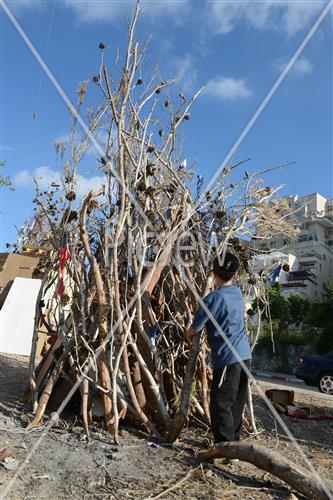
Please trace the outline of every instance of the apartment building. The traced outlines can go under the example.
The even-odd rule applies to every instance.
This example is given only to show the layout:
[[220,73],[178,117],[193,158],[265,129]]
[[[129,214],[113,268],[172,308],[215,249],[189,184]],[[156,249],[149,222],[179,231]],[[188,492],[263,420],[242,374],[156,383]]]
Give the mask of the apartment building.
[[286,256],[290,255],[295,257],[292,261],[289,272],[282,272],[279,279],[283,293],[287,295],[292,293],[296,293],[311,300],[319,299],[323,293],[323,283],[328,282],[333,282],[333,199],[328,199],[317,193],[304,196],[293,195],[285,197],[291,210],[289,221],[300,229],[296,238],[291,240],[280,234],[270,240],[254,241],[253,246],[263,255],[276,254],[277,251]]

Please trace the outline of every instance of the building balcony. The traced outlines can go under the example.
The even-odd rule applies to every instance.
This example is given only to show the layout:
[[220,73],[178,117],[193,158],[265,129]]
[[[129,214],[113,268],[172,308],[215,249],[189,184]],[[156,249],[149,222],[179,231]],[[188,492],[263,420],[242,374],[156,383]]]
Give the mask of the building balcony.
[[314,242],[318,241],[318,238],[316,234],[311,234],[313,233],[309,234],[302,234],[296,237],[296,243],[307,242],[311,242],[316,241]]
[[288,288],[286,289],[291,289],[306,288],[307,286],[307,284],[303,282],[288,282],[286,283],[280,284],[280,285],[283,289]]
[[303,265],[314,265],[320,261],[322,261],[322,255],[314,250],[311,250],[298,256],[298,258],[299,262]]
[[305,281],[309,281],[314,284],[317,285],[317,279],[316,275],[312,272],[308,270],[301,270],[297,271],[292,271],[288,273],[287,282],[286,284],[294,284],[294,286],[298,286],[299,283],[304,283]]
[[[302,249],[306,250],[308,252],[316,251],[319,256],[320,254],[319,250],[321,250],[325,244],[325,241],[320,241],[317,239],[312,239],[314,240],[300,241],[298,240],[294,241],[294,247],[298,249],[296,250]],[[287,245],[290,246],[292,245]]]

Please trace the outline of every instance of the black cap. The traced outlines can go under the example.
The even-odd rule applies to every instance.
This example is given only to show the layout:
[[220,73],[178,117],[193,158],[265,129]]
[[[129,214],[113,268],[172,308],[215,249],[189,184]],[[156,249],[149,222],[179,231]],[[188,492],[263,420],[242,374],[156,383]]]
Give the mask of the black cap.
[[239,268],[239,261],[236,255],[232,253],[227,251],[225,254],[221,254],[215,257],[213,261],[212,271],[219,276],[222,274],[228,273],[232,274],[236,274]]

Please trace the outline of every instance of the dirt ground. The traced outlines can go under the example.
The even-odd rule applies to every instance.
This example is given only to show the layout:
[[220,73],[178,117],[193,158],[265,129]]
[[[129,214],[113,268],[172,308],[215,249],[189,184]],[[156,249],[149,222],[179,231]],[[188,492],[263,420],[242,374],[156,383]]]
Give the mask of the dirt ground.
[[[115,446],[110,435],[99,426],[92,427],[92,441],[88,444],[80,422],[74,418],[63,419],[50,431],[43,427],[27,432],[24,428],[31,415],[29,408],[19,401],[27,378],[28,358],[0,355],[0,460],[15,468],[11,471],[0,465],[0,484],[1,498],[12,499],[129,499],[161,498],[212,499],[228,498],[249,499],[281,499],[302,498],[273,476],[245,462],[227,465],[218,460],[213,464],[200,465],[195,455],[204,437],[209,436],[208,431],[195,429],[184,429],[180,440],[174,445],[160,445],[149,440],[147,436],[135,429],[121,429],[121,445]],[[314,466],[322,477],[332,479],[333,453],[333,421],[308,421],[283,417],[289,428]],[[280,453],[298,463],[303,463],[297,450],[284,436],[262,400],[256,394],[254,398],[255,414],[262,432],[255,438],[244,434],[243,439],[252,440]],[[297,395],[297,401],[333,408],[333,401],[320,399],[318,394],[299,391]],[[261,384],[265,390],[269,384]]]

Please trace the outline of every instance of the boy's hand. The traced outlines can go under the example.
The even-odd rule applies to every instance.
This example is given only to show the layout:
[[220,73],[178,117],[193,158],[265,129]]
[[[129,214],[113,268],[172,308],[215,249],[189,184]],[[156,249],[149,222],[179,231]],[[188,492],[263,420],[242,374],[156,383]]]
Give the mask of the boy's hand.
[[189,344],[191,345],[194,337],[197,333],[191,326],[191,327],[187,329],[185,333],[185,337]]

